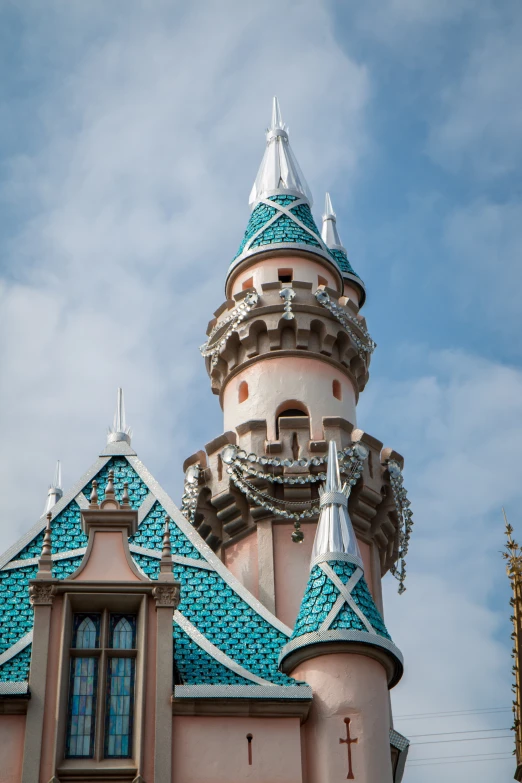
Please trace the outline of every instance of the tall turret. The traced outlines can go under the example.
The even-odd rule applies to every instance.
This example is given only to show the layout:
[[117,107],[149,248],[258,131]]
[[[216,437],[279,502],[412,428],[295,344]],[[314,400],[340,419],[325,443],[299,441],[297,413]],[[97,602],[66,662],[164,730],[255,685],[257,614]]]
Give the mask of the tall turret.
[[[226,299],[210,321],[202,350],[213,392],[218,395],[224,414],[224,432],[184,462],[186,474],[182,511],[240,581],[275,615],[294,631],[280,658],[283,670],[307,670],[303,678],[317,689],[325,687],[340,691],[332,715],[344,714],[369,741],[360,780],[383,783],[400,780],[400,772],[391,772],[390,751],[397,758],[396,732],[390,732],[389,690],[401,676],[402,662],[382,620],[381,577],[390,569],[403,586],[411,517],[402,482],[402,457],[357,427],[356,403],[369,378],[370,359],[375,346],[360,310],[366,296],[363,282],[353,268],[342,243],[330,197],[326,201],[321,232],[312,215],[312,196],[292,149],[278,103],[275,99],[263,159],[250,195],[251,212],[245,234],[225,276]],[[330,608],[328,628],[310,628],[308,600],[312,594],[339,597]],[[317,712],[310,742],[318,742],[324,754],[332,743],[339,745],[340,729]],[[310,783],[326,779],[313,771]],[[337,689],[337,680],[344,677],[347,683]]]

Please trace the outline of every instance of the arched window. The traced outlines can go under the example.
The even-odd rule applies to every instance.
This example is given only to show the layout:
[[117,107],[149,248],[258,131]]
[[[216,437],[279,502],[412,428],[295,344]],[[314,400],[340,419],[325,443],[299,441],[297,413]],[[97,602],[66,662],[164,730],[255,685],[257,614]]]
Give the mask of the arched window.
[[249,393],[248,384],[246,381],[242,381],[239,385],[238,390],[238,402],[241,403],[248,399]]
[[133,627],[127,618],[121,617],[119,620],[117,616],[112,615],[111,618],[111,624],[113,624],[112,635],[112,647],[116,649],[132,649],[134,646],[134,631]]
[[276,436],[279,440],[280,432],[280,419],[290,417],[308,417],[309,415],[303,404],[294,402],[295,403],[288,403],[288,407],[282,406],[282,407],[277,414],[276,419]]
[[[112,614],[105,609],[101,614],[73,614],[72,648],[70,652],[70,677],[68,713],[65,756],[69,758],[87,758],[100,760],[104,758],[131,758],[133,754],[133,734],[134,688],[136,661],[136,617],[132,615]],[[97,715],[104,715],[104,730],[96,741],[96,729]],[[117,650],[126,650],[124,658]]]
[[334,397],[339,400],[342,400],[342,388],[339,380],[334,379],[332,383],[332,392]]
[[99,630],[99,615],[88,616],[82,615],[76,615],[76,621],[77,625],[75,629],[73,641],[73,647],[84,649],[92,649],[98,646],[97,642]]

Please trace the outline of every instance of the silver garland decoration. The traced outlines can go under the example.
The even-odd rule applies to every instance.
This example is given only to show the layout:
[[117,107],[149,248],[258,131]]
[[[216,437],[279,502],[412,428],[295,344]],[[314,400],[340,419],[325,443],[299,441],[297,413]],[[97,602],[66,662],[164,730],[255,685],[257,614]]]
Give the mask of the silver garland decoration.
[[[288,501],[274,497],[260,490],[251,482],[251,478],[265,479],[272,483],[304,485],[327,479],[325,474],[295,476],[271,473],[256,469],[255,464],[268,465],[275,467],[293,467],[308,468],[321,465],[327,462],[327,457],[295,460],[284,460],[246,453],[232,444],[228,444],[222,451],[221,456],[233,483],[251,502],[278,516],[293,520],[295,529],[292,535],[292,540],[297,543],[301,543],[305,537],[300,528],[301,520],[316,516],[319,510],[319,499],[307,501]],[[341,473],[348,474],[347,484],[351,487],[356,484],[362,472],[364,460],[368,457],[368,450],[364,445],[357,443],[338,452]]]
[[196,464],[189,467],[185,473],[184,488],[180,510],[192,525],[194,525],[199,491],[198,486],[201,469],[200,465]]
[[[240,324],[257,304],[259,300],[259,295],[256,290],[248,293],[240,303],[229,313],[227,317],[216,324],[211,331],[207,341],[200,347],[200,351],[203,357],[211,357],[211,367],[213,370],[219,359],[219,353],[225,347],[227,342],[230,337],[237,329]],[[216,336],[224,327],[226,327],[218,339],[214,339]]]
[[[376,346],[368,331],[358,319],[352,315],[343,307],[332,301],[328,293],[323,289],[318,289],[315,293],[316,300],[335,317],[344,328],[354,342],[358,349],[359,354],[363,359],[365,354],[372,354]],[[360,339],[351,326],[354,325],[363,336],[363,340]]]
[[390,460],[387,465],[397,514],[399,522],[398,533],[398,555],[397,562],[393,564],[390,570],[393,575],[399,582],[398,592],[401,594],[407,589],[404,584],[406,576],[406,564],[405,559],[408,551],[411,532],[413,525],[413,517],[406,491],[403,484],[403,477],[401,467],[396,461]]

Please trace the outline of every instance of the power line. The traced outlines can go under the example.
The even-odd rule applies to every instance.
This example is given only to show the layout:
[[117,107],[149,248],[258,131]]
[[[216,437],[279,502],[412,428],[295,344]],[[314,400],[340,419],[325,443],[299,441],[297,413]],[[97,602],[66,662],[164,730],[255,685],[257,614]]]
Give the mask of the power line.
[[[461,754],[454,756],[421,757],[419,758],[408,759],[408,762],[411,763],[425,761],[439,761],[448,759],[460,759],[471,758],[488,757],[494,755],[499,755],[507,753],[502,751],[500,752],[492,752],[480,754]],[[510,756],[514,755],[511,752]]]
[[482,732],[490,732],[506,730],[510,730],[510,727],[503,727],[496,729],[481,729],[462,731],[458,731],[437,733],[414,735],[410,735],[409,739],[410,738],[426,737],[437,736],[441,736],[461,734],[477,733]]
[[454,742],[468,742],[480,740],[481,741],[487,741],[499,739],[508,738],[513,739],[513,737],[510,733],[510,735],[501,735],[497,737],[485,737],[463,738],[451,740],[445,740],[427,741],[411,743],[411,746],[415,746],[429,744],[436,744]]
[[443,711],[428,713],[409,714],[394,716],[394,720],[425,719],[433,717],[444,717],[477,714],[488,714],[506,712],[511,712],[511,708],[487,708],[467,710],[449,711]]
[[415,764],[408,764],[406,768],[413,768],[423,766],[432,766],[448,764],[475,763],[482,763],[486,761],[494,761],[507,760],[513,756],[510,755],[506,756],[493,757],[484,759],[470,759],[458,761],[427,762],[423,763]]

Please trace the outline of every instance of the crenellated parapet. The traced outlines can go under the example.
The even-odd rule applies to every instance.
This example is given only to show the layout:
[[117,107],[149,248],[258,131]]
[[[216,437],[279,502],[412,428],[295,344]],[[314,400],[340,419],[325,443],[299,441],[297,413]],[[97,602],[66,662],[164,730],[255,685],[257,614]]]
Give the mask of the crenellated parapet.
[[[400,556],[401,526],[389,465],[403,467],[403,457],[368,434],[354,428],[350,422],[339,417],[322,417],[323,439],[311,440],[309,417],[282,417],[279,421],[279,439],[268,440],[266,420],[251,420],[239,426],[236,432],[226,432],[206,445],[205,449],[194,454],[184,462],[191,497],[185,499],[185,510],[202,536],[214,550],[228,547],[255,530],[260,521],[269,519],[280,524],[299,515],[299,530],[306,536],[314,537],[319,508],[319,489],[326,476],[328,443],[335,439],[341,453],[349,453],[357,443],[367,451],[360,473],[352,487],[348,507],[358,540],[377,548],[381,575],[392,569]],[[347,481],[350,463],[340,458],[341,476]]]
[[225,385],[242,370],[263,358],[310,355],[330,365],[348,377],[357,395],[364,389],[369,377],[369,366],[374,344],[367,330],[366,323],[354,302],[333,289],[295,280],[290,283],[275,281],[262,284],[260,292],[250,289],[240,292],[221,306],[210,323],[207,332],[209,339],[202,349],[214,394],[221,395]]

